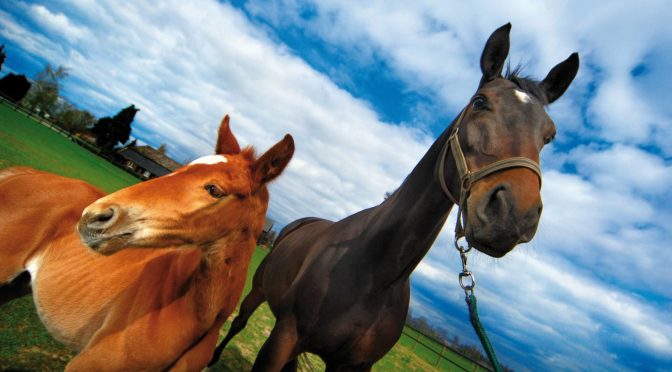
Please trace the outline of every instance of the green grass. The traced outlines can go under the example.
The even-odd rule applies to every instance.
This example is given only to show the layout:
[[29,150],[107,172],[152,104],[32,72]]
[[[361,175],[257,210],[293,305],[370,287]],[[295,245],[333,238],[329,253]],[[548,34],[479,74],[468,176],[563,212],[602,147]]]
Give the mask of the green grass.
[[16,111],[6,103],[0,101],[0,168],[18,165],[28,166],[38,169],[85,180],[99,187],[108,193],[140,181],[137,178],[106,161],[102,158],[75,144],[61,135]]
[[[0,103],[0,168],[17,165],[23,165],[85,180],[108,192],[136,183],[137,179],[99,157],[82,148],[50,129],[15,111],[4,103]],[[40,323],[32,301],[32,297],[28,296],[0,306],[0,370],[38,370],[43,371],[62,370],[74,354],[54,340]],[[212,371],[245,371],[250,369],[259,349],[269,334],[275,320],[267,305],[263,304],[254,314],[246,327],[226,348],[219,363],[213,366]],[[456,368],[454,364],[442,361],[435,367],[437,355],[428,350],[424,350],[406,335],[381,361],[374,366],[374,371],[405,371],[474,370],[473,365],[457,355],[452,356],[463,369]],[[315,355],[309,355],[301,359],[301,370],[324,370],[324,363]],[[253,273],[267,252],[258,247],[253,256],[244,293],[249,291]],[[230,325],[229,320],[220,332],[220,338],[225,335]],[[432,345],[432,349],[440,350],[440,345]]]

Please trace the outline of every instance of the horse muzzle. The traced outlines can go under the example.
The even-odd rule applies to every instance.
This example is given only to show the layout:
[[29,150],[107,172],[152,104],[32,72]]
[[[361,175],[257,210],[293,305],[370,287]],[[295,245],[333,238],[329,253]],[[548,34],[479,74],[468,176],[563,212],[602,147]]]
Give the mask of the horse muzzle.
[[95,203],[86,208],[77,226],[77,230],[79,234],[81,242],[93,250],[104,255],[108,255],[113,253],[125,246],[133,235],[133,231],[123,230],[120,227],[125,219],[126,214],[118,205],[108,205]]
[[495,185],[489,190],[478,198],[468,198],[467,221],[465,233],[468,242],[480,251],[494,257],[502,257],[510,251],[518,244],[530,241],[535,235],[542,209],[542,203],[539,197],[531,202],[526,203],[525,208],[521,208],[521,198],[515,195],[509,182],[502,182]]

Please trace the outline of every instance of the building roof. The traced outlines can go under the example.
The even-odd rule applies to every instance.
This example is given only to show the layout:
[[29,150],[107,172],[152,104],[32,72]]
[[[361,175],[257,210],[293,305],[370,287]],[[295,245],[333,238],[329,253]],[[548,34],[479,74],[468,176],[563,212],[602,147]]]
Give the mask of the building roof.
[[118,154],[127,160],[129,160],[153,174],[153,175],[160,176],[167,174],[175,170],[181,166],[180,164],[171,159],[167,156],[148,146],[129,146],[119,150]]
[[152,160],[170,171],[174,171],[181,167],[182,165],[172,159],[165,154],[149,146],[135,146],[134,149],[141,154],[147,158]]

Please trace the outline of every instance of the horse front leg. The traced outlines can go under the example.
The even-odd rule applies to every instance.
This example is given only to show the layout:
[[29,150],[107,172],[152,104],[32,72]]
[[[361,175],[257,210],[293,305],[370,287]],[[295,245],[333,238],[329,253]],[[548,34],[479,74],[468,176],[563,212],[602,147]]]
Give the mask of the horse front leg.
[[282,368],[281,372],[296,372],[298,369],[298,361],[296,358],[291,360]]
[[259,352],[252,369],[253,372],[279,371],[289,364],[295,359],[299,352],[298,347],[298,335],[296,327],[296,320],[292,317],[287,318],[279,318],[269,337],[264,344]]
[[368,363],[356,366],[348,366],[336,365],[327,363],[326,367],[325,372],[371,372],[373,364]]
[[244,329],[249,319],[257,308],[265,301],[265,298],[261,287],[260,280],[256,280],[257,276],[255,273],[255,280],[252,288],[250,292],[245,298],[241,304],[239,310],[239,314],[235,317],[229,330],[222,342],[216,348],[208,365],[210,367],[217,363],[224,349],[234,336],[236,335]]

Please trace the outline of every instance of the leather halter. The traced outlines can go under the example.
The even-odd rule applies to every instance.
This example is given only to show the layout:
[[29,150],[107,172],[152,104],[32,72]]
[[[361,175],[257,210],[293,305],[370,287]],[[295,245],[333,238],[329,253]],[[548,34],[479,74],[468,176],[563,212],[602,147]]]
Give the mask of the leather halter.
[[[469,170],[466,160],[458,139],[459,128],[468,108],[464,108],[460,114],[450,136],[444,145],[440,154],[438,166],[438,177],[441,188],[445,195],[458,206],[454,243],[457,250],[459,251],[463,270],[459,274],[459,283],[465,293],[470,315],[470,320],[478,336],[495,371],[502,371],[491,343],[479,319],[474,292],[476,283],[474,274],[467,267],[467,254],[472,248],[468,241],[465,249],[458,241],[465,236],[466,221],[464,211],[467,196],[475,183],[486,176],[511,168],[526,168],[532,171],[538,176],[541,188],[541,171],[540,166],[537,162],[525,157],[512,157],[500,160],[487,165],[473,172]],[[459,200],[453,196],[447,186],[445,178],[445,165],[449,146],[455,163],[460,181],[460,191]]]
[[[463,210],[464,204],[472,186],[479,180],[489,175],[511,168],[526,168],[532,171],[539,177],[540,187],[542,178],[540,164],[533,160],[525,157],[512,157],[500,160],[487,165],[475,171],[470,171],[463,152],[460,145],[458,137],[459,129],[467,109],[465,108],[461,112],[454,127],[450,136],[444,145],[440,154],[438,168],[438,177],[441,188],[445,195],[458,206],[458,211],[457,222],[455,230],[456,235],[455,237],[456,241],[460,238],[464,236],[463,221],[464,217]],[[450,148],[458,173],[461,188],[459,198],[455,198],[448,188],[445,178],[445,164],[448,153],[448,148]]]

